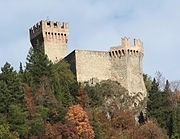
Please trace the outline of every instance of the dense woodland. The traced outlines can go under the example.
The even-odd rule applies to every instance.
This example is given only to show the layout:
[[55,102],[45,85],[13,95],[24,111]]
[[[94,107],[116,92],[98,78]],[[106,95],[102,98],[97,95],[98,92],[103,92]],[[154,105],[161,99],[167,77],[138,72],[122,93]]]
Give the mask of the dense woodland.
[[[90,86],[87,84],[80,84],[76,82],[75,77],[71,71],[69,65],[64,61],[54,64],[51,63],[41,50],[35,50],[31,48],[27,57],[27,63],[23,66],[20,62],[20,69],[16,72],[8,62],[1,68],[0,79],[0,139],[24,139],[28,138],[33,139],[165,139],[169,138],[176,139],[180,139],[180,92],[178,86],[178,82],[173,82],[171,85],[167,79],[165,82],[160,73],[154,79],[147,75],[144,75],[144,80],[148,93],[146,113],[131,107],[130,108],[132,98],[127,95],[127,90],[118,83],[110,80],[100,82],[94,86]],[[138,119],[134,118],[138,111]]]

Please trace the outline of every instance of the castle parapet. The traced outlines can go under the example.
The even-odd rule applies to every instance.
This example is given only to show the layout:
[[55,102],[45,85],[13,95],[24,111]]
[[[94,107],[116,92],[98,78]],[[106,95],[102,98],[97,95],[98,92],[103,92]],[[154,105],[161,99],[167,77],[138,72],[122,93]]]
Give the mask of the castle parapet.
[[44,20],[43,20],[39,22],[43,23],[42,24],[43,28],[50,28],[54,29],[52,28],[59,29],[68,29],[68,23],[62,22],[63,23],[59,22],[50,21]]
[[144,51],[143,42],[139,39],[134,39],[134,43],[135,44],[131,45],[130,40],[130,38],[124,37],[125,38],[121,38],[121,45],[113,47],[110,48],[109,55],[112,57],[119,57],[123,56],[127,54],[132,55],[136,55],[138,54],[143,55]]
[[68,23],[62,22],[63,23],[59,22],[56,22],[44,20],[42,20],[35,25],[29,29],[30,34],[30,38],[32,39],[38,35],[42,32],[54,32],[61,33],[68,32],[69,26],[68,28]]
[[124,37],[125,38],[121,38],[121,44],[122,46],[129,47],[130,45],[130,38]]
[[143,42],[139,39],[134,39],[134,46],[137,47],[138,47],[142,49],[143,47]]

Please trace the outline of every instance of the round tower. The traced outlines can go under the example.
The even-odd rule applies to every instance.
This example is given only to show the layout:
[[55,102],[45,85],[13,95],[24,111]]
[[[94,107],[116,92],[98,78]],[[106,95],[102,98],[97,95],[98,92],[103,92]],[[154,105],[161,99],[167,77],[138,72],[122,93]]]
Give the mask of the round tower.
[[67,46],[68,40],[68,34],[69,36],[68,28],[68,24],[63,22],[64,23],[49,21],[45,20],[44,22],[43,20],[39,22],[31,28],[29,30],[30,36],[30,40],[33,47],[42,47],[45,53],[52,62],[56,62],[62,59],[66,56],[67,56],[68,50]]
[[134,43],[132,46],[130,43],[130,39],[126,37],[124,38],[122,38],[122,43],[120,46],[112,47],[110,49],[109,54],[111,58],[112,69],[111,76],[112,80],[115,80],[121,83],[121,85],[125,87],[128,91],[130,96],[135,97],[134,106],[137,106],[147,95],[147,93],[144,82],[143,77],[142,61],[144,53],[144,49],[143,44],[140,40],[136,39],[134,39]]

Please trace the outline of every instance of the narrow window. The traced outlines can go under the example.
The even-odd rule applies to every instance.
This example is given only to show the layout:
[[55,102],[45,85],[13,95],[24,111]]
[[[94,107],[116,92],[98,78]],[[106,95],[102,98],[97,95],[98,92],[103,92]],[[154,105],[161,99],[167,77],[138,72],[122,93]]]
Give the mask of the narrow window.
[[50,22],[47,22],[47,26],[50,26]]
[[115,56],[114,51],[112,51],[113,56]]
[[110,58],[112,56],[111,53],[112,52],[109,52]]
[[54,23],[54,27],[57,27],[57,23]]
[[123,50],[122,49],[122,53],[125,54],[125,51]]
[[121,51],[119,50],[118,51],[118,52],[121,56]]

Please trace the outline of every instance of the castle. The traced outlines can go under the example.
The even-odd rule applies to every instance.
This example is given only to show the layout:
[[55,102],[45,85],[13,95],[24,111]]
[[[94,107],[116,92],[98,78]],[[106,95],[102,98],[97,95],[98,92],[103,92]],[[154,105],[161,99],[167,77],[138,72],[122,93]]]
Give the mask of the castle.
[[99,51],[79,50],[75,50],[69,54],[67,48],[69,31],[68,30],[68,23],[63,23],[50,21],[46,21],[41,21],[29,29],[30,35],[30,40],[33,47],[42,46],[45,53],[51,61],[55,63],[60,60],[64,59],[70,64],[72,72],[75,74],[77,81],[83,83],[85,82],[93,85],[100,81],[110,79],[118,82],[124,87],[128,90],[130,96],[136,96],[137,100],[136,98],[134,105],[138,105],[140,101],[145,100],[143,99],[147,96],[147,92],[144,83],[143,78],[142,61],[144,53],[144,49],[143,44],[140,40],[134,38],[134,44],[131,46],[129,38],[122,38],[122,42],[119,46],[111,47],[109,51]]

